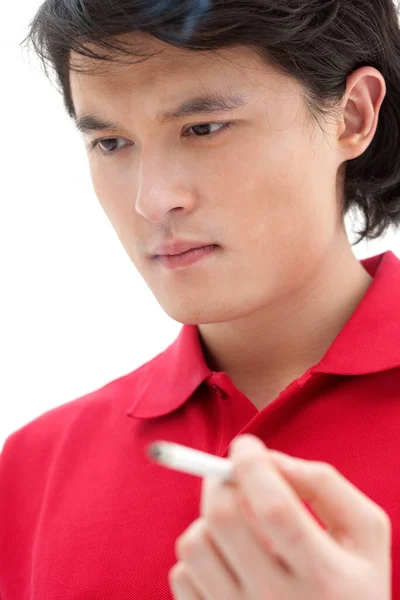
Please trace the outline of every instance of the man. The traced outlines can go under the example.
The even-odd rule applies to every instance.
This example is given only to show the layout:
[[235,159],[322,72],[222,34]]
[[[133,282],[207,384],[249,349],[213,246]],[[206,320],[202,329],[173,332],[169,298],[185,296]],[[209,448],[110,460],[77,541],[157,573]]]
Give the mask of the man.
[[[368,155],[378,160],[394,146],[383,144],[379,126],[388,90],[382,53],[382,70],[367,63],[344,75],[345,91],[319,127],[310,111],[308,87],[243,42],[222,48],[224,18],[239,23],[252,7],[255,40],[268,2],[216,2],[204,8],[199,23],[222,44],[200,52],[155,38],[137,24],[145,13],[155,26],[157,9],[167,21],[183,9],[155,2],[146,8],[133,1],[111,7],[96,3],[46,1],[32,29],[46,34],[58,50],[70,40],[69,54],[54,54],[67,108],[82,133],[95,192],[131,260],[167,314],[184,325],[178,339],[167,350],[137,370],[88,395],[46,413],[8,438],[0,462],[0,598],[6,600],[21,598],[175,598],[179,600],[343,598],[354,600],[400,598],[400,523],[397,510],[399,461],[395,452],[400,415],[400,320],[396,308],[400,299],[400,261],[391,251],[359,263],[346,236],[343,215],[357,181],[361,191],[369,170],[352,170],[352,162]],[[225,457],[231,449],[239,486],[228,486],[207,478],[201,492],[201,480],[151,464],[146,455],[147,444],[161,438]],[[100,61],[94,55],[109,32],[118,42],[152,54],[135,65]],[[371,190],[376,191],[376,206],[359,202],[368,218],[398,224],[400,211],[388,195],[385,207],[371,177]],[[269,448],[303,459],[301,475],[290,475]],[[347,21],[362,50],[362,27],[356,1]],[[387,21],[374,28],[394,27],[394,12],[386,2]],[[293,30],[294,14],[278,25]],[[86,56],[71,40],[85,40]],[[334,16],[325,14],[327,39],[334,39],[327,27]],[[305,3],[297,16],[307,15]],[[321,58],[326,47],[320,39]],[[344,20],[337,14],[336,27]]]

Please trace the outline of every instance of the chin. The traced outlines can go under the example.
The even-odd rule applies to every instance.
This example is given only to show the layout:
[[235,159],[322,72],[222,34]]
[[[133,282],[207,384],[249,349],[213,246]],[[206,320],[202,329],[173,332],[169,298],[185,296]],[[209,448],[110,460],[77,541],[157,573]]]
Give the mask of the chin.
[[160,303],[162,308],[168,316],[177,322],[182,324],[195,325],[227,322],[235,320],[241,317],[242,315],[236,306],[229,307],[224,305],[220,302],[211,303],[204,305],[193,306],[193,301],[191,304],[187,303],[187,306],[179,305],[181,306],[164,305]]

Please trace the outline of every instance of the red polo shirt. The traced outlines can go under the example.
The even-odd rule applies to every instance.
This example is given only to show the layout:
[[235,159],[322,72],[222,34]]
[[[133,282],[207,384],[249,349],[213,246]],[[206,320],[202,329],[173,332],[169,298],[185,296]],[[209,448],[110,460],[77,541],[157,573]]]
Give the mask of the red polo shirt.
[[177,340],[150,362],[98,390],[43,414],[8,437],[0,457],[0,600],[171,600],[167,574],[176,562],[174,542],[198,515],[202,479],[156,465],[147,459],[145,449],[154,439],[172,441],[225,457],[232,438],[247,431],[260,437],[269,447],[310,460],[321,460],[330,463],[389,514],[392,520],[393,600],[400,600],[400,454],[398,450],[400,427],[400,260],[390,251],[361,262],[374,279],[363,299],[321,361],[288,386],[272,403],[259,412],[223,372],[212,372],[205,363],[196,326],[184,325]]

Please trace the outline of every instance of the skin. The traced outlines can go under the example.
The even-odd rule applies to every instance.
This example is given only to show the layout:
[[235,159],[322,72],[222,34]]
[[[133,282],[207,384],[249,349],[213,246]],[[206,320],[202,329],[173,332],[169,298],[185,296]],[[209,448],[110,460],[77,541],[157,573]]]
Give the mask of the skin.
[[[247,434],[235,438],[229,448],[235,483],[226,483],[211,475],[203,480],[200,515],[176,541],[175,550],[178,561],[169,572],[169,581],[174,600],[391,600],[392,566],[391,562],[392,530],[389,515],[358,489],[330,464],[316,461],[308,461],[267,449],[258,437]],[[327,527],[323,530],[306,509],[301,500],[308,501],[314,512]]]
[[[300,85],[265,64],[251,49],[240,47],[205,53],[183,51],[136,33],[134,39],[153,51],[163,49],[162,53],[136,65],[110,65],[98,73],[70,73],[72,95],[77,117],[87,112],[122,124],[123,130],[90,133],[84,136],[95,193],[132,262],[168,316],[181,323],[198,324],[206,360],[212,369],[225,372],[260,411],[286,386],[320,360],[357,307],[372,281],[352,252],[340,214],[345,163],[363,154],[374,138],[386,89],[384,77],[374,67],[364,66],[347,77],[347,88],[340,104],[340,115],[325,121],[323,132],[308,114]],[[228,113],[195,115],[159,125],[153,118],[159,111],[172,109],[186,97],[205,89],[243,92],[249,104]],[[169,270],[148,257],[155,244],[180,238],[220,245],[218,251],[187,269]],[[119,138],[119,150],[110,156],[88,148],[92,140]],[[210,123],[207,136],[194,126]],[[96,63],[72,54],[74,62]],[[220,130],[222,122],[233,124],[229,130]],[[115,147],[107,143],[102,150]]]

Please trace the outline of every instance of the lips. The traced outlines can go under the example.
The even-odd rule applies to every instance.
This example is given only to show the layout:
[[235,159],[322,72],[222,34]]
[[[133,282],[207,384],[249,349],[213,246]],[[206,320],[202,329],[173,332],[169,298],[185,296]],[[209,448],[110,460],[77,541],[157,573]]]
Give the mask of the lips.
[[214,244],[193,249],[179,254],[171,255],[161,255],[153,258],[160,265],[168,269],[177,270],[185,269],[201,262],[216,252],[219,246]]
[[176,242],[165,243],[158,246],[152,253],[153,257],[164,256],[172,256],[182,254],[191,250],[216,245],[208,242],[184,241],[174,241]]

